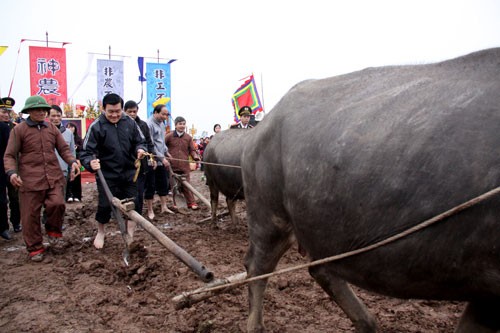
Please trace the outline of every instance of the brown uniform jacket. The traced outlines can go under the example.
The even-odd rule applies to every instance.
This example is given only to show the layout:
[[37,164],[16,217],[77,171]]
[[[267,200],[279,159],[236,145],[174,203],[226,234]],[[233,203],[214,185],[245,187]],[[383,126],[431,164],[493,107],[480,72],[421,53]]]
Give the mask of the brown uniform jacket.
[[44,122],[39,124],[34,122],[29,117],[26,121],[14,127],[11,131],[4,158],[5,171],[9,181],[11,175],[16,173],[21,177],[23,184],[20,191],[37,191],[49,189],[54,187],[56,183],[65,182],[55,151],[55,148],[66,163],[71,164],[75,161],[75,157],[71,153],[68,144],[66,143],[57,127],[50,123]]
[[[178,136],[175,130],[166,135],[166,145],[167,145],[169,154],[175,159],[188,160],[189,155],[194,159],[199,159],[199,157],[194,146],[192,138],[189,134],[185,133],[180,137]],[[171,160],[171,165],[174,172],[181,172],[184,174],[189,174],[190,171],[189,162],[179,161],[175,160]]]

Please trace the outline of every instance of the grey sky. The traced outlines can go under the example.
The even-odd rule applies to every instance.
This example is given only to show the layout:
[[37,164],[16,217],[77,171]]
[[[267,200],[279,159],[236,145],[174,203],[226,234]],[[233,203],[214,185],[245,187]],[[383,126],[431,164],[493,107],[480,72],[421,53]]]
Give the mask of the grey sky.
[[[47,30],[50,40],[72,42],[67,47],[68,94],[73,96],[73,103],[86,104],[87,99],[97,99],[95,58],[104,56],[95,56],[90,65],[91,73],[77,89],[85,74],[90,60],[88,53],[107,53],[110,45],[114,54],[125,55],[125,99],[140,100],[140,85],[138,81],[137,56],[155,57],[159,48],[161,58],[178,58],[172,65],[172,113],[187,118],[189,128],[194,124],[200,135],[204,131],[211,135],[213,124],[220,122],[225,129],[232,121],[231,95],[241,84],[240,79],[254,73],[267,113],[291,87],[302,80],[329,77],[369,67],[396,64],[417,64],[443,60],[486,48],[500,46],[500,1],[490,0],[453,1],[443,0],[404,1],[400,0],[359,1],[281,1],[262,0],[244,1],[124,1],[2,0],[2,19],[0,23],[0,44],[10,47],[0,58],[0,90],[2,97],[7,95],[13,74],[21,39],[44,39]],[[17,102],[16,109],[20,109],[29,94],[28,46],[45,44],[24,42],[21,48],[12,94]],[[140,114],[144,118],[146,106],[143,101]]]

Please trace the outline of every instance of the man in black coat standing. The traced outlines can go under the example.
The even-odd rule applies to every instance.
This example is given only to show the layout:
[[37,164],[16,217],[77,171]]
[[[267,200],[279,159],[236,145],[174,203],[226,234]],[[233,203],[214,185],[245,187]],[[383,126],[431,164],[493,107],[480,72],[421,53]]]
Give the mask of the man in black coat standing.
[[9,118],[9,112],[4,106],[4,104],[0,104],[0,236],[6,240],[10,240],[9,228],[7,210],[7,178],[5,172],[4,163],[3,159],[7,145],[10,129],[6,122]]
[[250,129],[254,127],[254,126],[250,124],[252,109],[248,106],[243,106],[238,112],[240,119],[239,123],[235,124],[230,127],[232,129],[236,128],[239,129]]
[[[7,184],[8,204],[10,211],[10,221],[12,225],[14,232],[18,233],[22,231],[20,215],[19,198],[18,191],[7,179]],[[2,127],[2,132],[8,137],[10,132],[18,123],[12,121],[10,114],[13,109],[12,109],[15,104],[15,100],[11,97],[5,97],[0,100],[0,122],[7,124],[9,128]],[[3,152],[0,157],[3,161]]]
[[[135,170],[135,160],[143,158],[146,151],[145,138],[136,122],[123,112],[124,102],[119,95],[111,93],[102,98],[103,112],[88,128],[84,141],[83,149],[80,156],[81,163],[88,171],[95,173],[100,168],[114,197],[121,199],[137,197],[137,185],[134,181]],[[111,216],[111,207],[108,201],[101,181],[97,177],[96,182],[99,195],[96,217],[98,232],[94,241],[94,245],[98,250],[104,246],[105,226],[109,221]],[[131,239],[135,228],[135,222],[128,220],[128,232]]]
[[[137,179],[137,187],[138,191],[137,196],[135,202],[135,211],[142,215],[144,198],[144,193],[146,178],[146,174],[156,167],[156,162],[155,158],[144,158],[141,162],[140,170]],[[141,131],[145,138],[148,153],[156,155],[153,142],[150,133],[149,128],[147,123],[139,118],[138,114],[139,106],[134,100],[130,100],[125,103],[124,108],[125,113],[134,120],[138,125]]]

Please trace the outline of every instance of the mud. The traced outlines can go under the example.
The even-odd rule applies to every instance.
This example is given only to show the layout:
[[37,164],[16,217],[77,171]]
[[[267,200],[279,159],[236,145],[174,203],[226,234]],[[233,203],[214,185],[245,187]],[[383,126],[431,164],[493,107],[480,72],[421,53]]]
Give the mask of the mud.
[[[92,244],[96,231],[93,218],[96,210],[96,191],[94,183],[85,183],[83,187],[83,202],[67,204],[64,235],[65,244],[56,249],[49,249],[48,254],[42,263],[34,263],[28,260],[21,234],[15,234],[12,241],[0,241],[0,332],[245,332],[248,307],[246,287],[240,287],[181,310],[175,309],[172,297],[203,286],[204,282],[148,233],[140,228],[136,233],[130,256],[130,266],[125,266],[122,259],[123,241],[114,220],[108,225],[104,249],[96,250]],[[220,219],[215,227],[205,220],[211,213],[200,201],[200,210],[160,216],[157,202],[157,218],[152,222],[156,227],[214,273],[217,279],[244,271],[243,260],[248,245],[244,201],[236,205],[241,222],[233,226],[228,215]],[[270,278],[265,300],[265,322],[269,332],[354,332],[351,322],[303,269],[286,275]],[[377,318],[380,332],[453,332],[464,307],[464,303],[394,299],[371,293],[354,287],[355,291]],[[282,259],[278,268],[290,267],[305,262],[294,246]],[[201,179],[202,173],[197,171],[192,174],[192,184],[208,198],[208,189]],[[225,210],[225,199],[221,196],[219,206],[221,212]]]

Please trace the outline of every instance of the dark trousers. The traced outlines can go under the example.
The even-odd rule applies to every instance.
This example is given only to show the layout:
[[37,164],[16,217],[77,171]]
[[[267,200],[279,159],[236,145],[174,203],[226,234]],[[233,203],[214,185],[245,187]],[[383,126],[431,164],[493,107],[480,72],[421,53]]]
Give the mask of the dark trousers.
[[7,184],[7,190],[9,202],[10,217],[10,221],[13,227],[15,228],[19,226],[20,226],[20,215],[19,198],[18,191],[9,181]]
[[142,215],[143,208],[144,198],[145,185],[147,176],[148,173],[144,173],[140,172],[138,176],[136,183],[137,183],[137,194],[136,198],[134,202],[135,206],[135,211]]
[[152,169],[147,173],[146,180],[145,199],[153,199],[155,192],[160,196],[166,196],[169,191],[169,173],[165,167],[159,162],[155,170]]
[[[137,196],[137,184],[132,181],[122,180],[124,179],[109,181],[111,180],[105,180],[113,196],[119,199],[126,199],[131,198],[135,199]],[[108,223],[111,217],[111,207],[101,182],[97,176],[96,181],[98,192],[98,206],[95,219],[98,223],[104,224]]]
[[80,200],[81,202],[82,196],[81,175],[79,175],[72,181],[68,180],[66,192],[66,199],[70,198],[76,198]]
[[7,210],[7,203],[6,184],[1,182],[0,187],[0,232],[4,232],[4,231],[9,229]]
[[7,212],[7,203],[5,202],[1,202],[0,205],[0,233],[4,231],[9,229],[8,219]]

